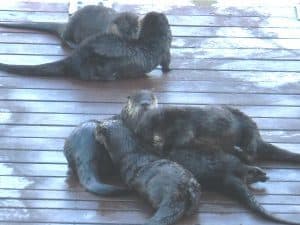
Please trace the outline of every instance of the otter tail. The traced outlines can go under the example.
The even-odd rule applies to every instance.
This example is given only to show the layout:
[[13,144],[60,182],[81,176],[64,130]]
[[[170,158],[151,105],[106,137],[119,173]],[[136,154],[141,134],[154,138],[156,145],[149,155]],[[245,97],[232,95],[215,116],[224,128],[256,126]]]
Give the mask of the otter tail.
[[26,29],[42,31],[57,35],[60,37],[61,37],[66,25],[65,23],[47,22],[22,22],[18,23],[0,23],[0,26],[9,28]]
[[66,68],[68,67],[70,63],[66,62],[71,59],[68,56],[68,58],[54,62],[36,65],[10,65],[8,64],[0,63],[0,71],[3,71],[15,74],[25,75],[42,76],[64,76],[75,75],[74,73],[70,73],[70,69]]
[[261,140],[258,144],[257,155],[258,153],[258,158],[268,160],[284,161],[289,162],[300,163],[300,154],[298,153],[296,153],[290,152],[284,149],[282,149],[274,145]]
[[227,179],[227,181],[225,185],[225,190],[229,192],[233,195],[237,197],[240,201],[246,204],[249,208],[258,213],[264,217],[274,222],[281,223],[281,224],[300,225],[300,223],[298,222],[289,221],[281,218],[279,218],[265,210],[255,198],[253,194],[252,194],[244,183],[239,179],[235,177],[232,176]]
[[88,165],[84,164],[86,165],[79,165],[78,167],[77,174],[80,182],[85,188],[88,191],[101,196],[112,196],[121,195],[129,193],[129,189],[112,185],[101,183],[96,177],[91,166],[92,165]]
[[152,217],[143,225],[166,225],[173,224],[185,214],[186,210],[186,202],[182,201],[179,202],[175,200],[173,201],[169,199],[168,200],[162,203],[157,210],[153,217]]
[[179,197],[180,201],[176,198],[175,197],[167,200],[161,203],[153,217],[149,219],[149,221],[144,225],[166,225],[173,224],[178,220],[184,215],[190,215],[194,213],[198,209],[200,201],[200,197],[201,193],[199,185],[196,181],[191,181],[187,190],[185,193],[180,193],[182,196]]

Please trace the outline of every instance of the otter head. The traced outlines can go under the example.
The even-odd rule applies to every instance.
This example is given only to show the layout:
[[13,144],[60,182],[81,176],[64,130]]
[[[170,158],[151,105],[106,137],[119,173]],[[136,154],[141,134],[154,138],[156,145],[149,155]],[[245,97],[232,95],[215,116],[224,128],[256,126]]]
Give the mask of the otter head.
[[141,21],[141,23],[140,27],[141,27],[139,38],[144,40],[152,38],[152,37],[157,38],[163,38],[161,37],[167,38],[168,42],[171,37],[171,33],[169,24],[167,18],[163,13],[153,12],[148,12]]
[[158,103],[157,98],[154,94],[154,93],[148,90],[140,90],[129,96],[126,104],[123,108],[121,114],[122,119],[126,125],[130,128],[134,128],[143,114],[148,110],[153,109],[158,107]]
[[108,33],[112,33],[122,38],[127,40],[138,39],[139,33],[139,20],[137,15],[131,13],[125,12],[124,13],[120,13],[112,22],[108,29]]

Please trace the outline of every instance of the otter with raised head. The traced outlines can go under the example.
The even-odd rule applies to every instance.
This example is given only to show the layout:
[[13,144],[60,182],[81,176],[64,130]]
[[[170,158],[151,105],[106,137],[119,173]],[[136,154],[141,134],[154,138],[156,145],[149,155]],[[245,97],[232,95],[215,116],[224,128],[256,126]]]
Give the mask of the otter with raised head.
[[89,37],[98,33],[113,33],[125,39],[129,40],[138,38],[138,16],[132,13],[127,12],[123,13],[118,13],[113,9],[105,7],[101,4],[102,5],[89,5],[82,8],[75,12],[69,19],[68,23],[44,22],[29,22],[7,23],[0,23],[0,26],[11,28],[16,28],[36,30],[44,31],[55,35],[59,37],[64,45],[71,48],[75,48],[84,40]]
[[118,167],[122,179],[129,188],[135,190],[142,196],[147,199],[156,210],[155,214],[144,224],[151,225],[166,225],[174,223],[184,215],[188,215],[195,212],[198,208],[200,199],[200,186],[191,173],[176,163],[166,159],[162,159],[145,151],[132,132],[125,126],[121,120],[111,120],[100,123],[96,129],[96,139],[104,144],[113,162]]
[[114,34],[106,34],[94,35],[83,42],[69,57],[55,62],[36,65],[11,65],[0,63],[0,70],[13,73],[20,74],[47,76],[66,76],[75,77],[86,80],[113,80],[123,78],[136,77],[140,77],[154,69],[157,65],[161,65],[163,71],[169,71],[170,55],[170,44],[171,36],[170,27],[166,17],[163,13],[150,12],[145,15],[141,22],[141,28],[138,40],[125,40]]
[[112,176],[117,174],[112,162],[105,148],[101,142],[96,141],[94,135],[95,131],[98,121],[92,120],[83,123],[78,126],[72,132],[66,140],[64,146],[64,154],[67,160],[70,172],[78,177],[81,184],[87,190],[93,193],[100,195],[116,195],[128,193],[128,189],[124,187],[120,187],[103,183],[101,179]]
[[[195,177],[202,186],[209,189],[224,193],[236,198],[248,206],[252,210],[273,221],[288,224],[298,224],[300,223],[285,220],[277,217],[266,211],[257,201],[254,196],[250,191],[246,185],[249,184],[260,181],[265,182],[267,179],[266,173],[257,167],[247,165],[241,162],[239,158],[234,155],[226,153],[217,138],[214,141],[213,137],[211,140],[205,139],[200,139],[200,143],[197,139],[192,142],[198,142],[198,143],[192,143],[198,148],[191,148],[178,147],[165,152],[164,157],[178,163],[193,173]],[[132,129],[139,123],[148,112],[155,111],[157,110],[157,98],[151,91],[143,90],[137,92],[128,98],[127,104],[122,109],[121,117],[124,123],[127,126]],[[141,104],[137,104],[141,98],[146,99],[144,105],[149,107],[144,108]],[[178,125],[177,121],[173,117],[169,117],[171,123]],[[237,147],[232,147],[235,149],[228,152],[244,152]],[[152,147],[144,146],[147,151],[153,151]],[[251,119],[247,117],[248,119],[246,125],[251,122]],[[176,142],[176,138],[182,138],[180,137],[174,137],[174,142]],[[167,132],[168,130],[164,131],[162,130],[159,132]],[[213,113],[211,118],[215,118]],[[166,129],[162,125],[161,129]],[[183,129],[183,134],[187,130]],[[160,141],[158,137],[156,141]]]

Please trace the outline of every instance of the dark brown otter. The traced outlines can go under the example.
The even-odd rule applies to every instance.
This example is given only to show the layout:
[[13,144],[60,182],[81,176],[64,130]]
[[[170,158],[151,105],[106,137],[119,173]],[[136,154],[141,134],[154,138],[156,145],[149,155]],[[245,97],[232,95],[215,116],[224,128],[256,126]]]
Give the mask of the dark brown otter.
[[249,189],[247,185],[256,182],[261,181],[263,182],[267,180],[266,173],[257,167],[247,165],[243,163],[235,156],[224,152],[223,149],[218,146],[203,144],[199,144],[197,149],[185,148],[172,149],[166,157],[168,159],[177,162],[185,168],[192,172],[195,177],[204,189],[212,190],[223,193],[237,199],[255,212],[272,221],[280,223],[299,225],[300,223],[286,220],[277,217],[264,209],[256,199]]
[[166,225],[174,223],[184,215],[188,215],[196,211],[199,205],[200,197],[200,186],[191,173],[176,163],[166,159],[162,159],[150,153],[145,151],[132,132],[123,124],[122,120],[110,120],[99,124],[96,129],[96,139],[104,144],[113,162],[119,169],[121,177],[129,188],[134,190],[149,201],[156,211],[153,217],[148,220],[145,224],[150,225]]
[[140,77],[154,69],[157,65],[161,65],[163,71],[169,71],[170,55],[170,47],[171,33],[167,18],[164,14],[152,12],[146,14],[141,23],[141,28],[138,40],[125,40],[114,34],[104,34],[94,35],[81,43],[79,47],[75,49],[69,57],[55,62],[37,65],[11,65],[0,63],[0,70],[13,73],[42,76],[68,76],[75,77],[86,80],[113,80],[123,78],[136,77]]
[[44,22],[29,22],[7,23],[0,23],[0,26],[11,28],[16,28],[36,30],[44,31],[58,36],[62,40],[63,44],[71,48],[75,48],[84,40],[89,37],[98,33],[106,33],[108,32],[113,33],[123,38],[128,40],[133,39],[137,39],[138,37],[139,26],[138,21],[138,16],[132,13],[127,12],[123,13],[118,13],[113,9],[105,7],[102,5],[89,5],[80,9],[73,14],[69,19],[68,23]]
[[256,159],[268,159],[293,162],[300,162],[300,154],[292,153],[286,150],[277,147],[264,141],[261,137],[257,126],[252,119],[240,111],[231,107],[206,106],[208,107],[166,107],[150,110],[144,113],[137,125],[135,129],[136,134],[140,136],[146,142],[155,144],[158,153],[163,155],[170,149],[179,147],[194,146],[196,140],[200,143],[209,143],[221,146],[225,152],[231,152],[233,146],[237,146],[244,151],[234,152],[247,162],[252,162]]
[[[252,193],[248,189],[247,184],[253,183],[259,181],[267,181],[267,176],[260,168],[244,164],[234,155],[226,153],[226,151],[236,153],[243,152],[239,147],[235,147],[229,142],[226,147],[227,148],[224,152],[224,146],[219,139],[218,133],[223,131],[219,129],[226,127],[231,131],[230,133],[238,132],[238,129],[242,129],[239,138],[247,138],[249,134],[249,130],[253,129],[258,131],[251,119],[238,111],[230,108],[223,108],[215,111],[215,108],[209,108],[206,112],[199,115],[194,115],[192,109],[190,114],[184,114],[191,108],[183,108],[182,114],[176,114],[176,110],[173,114],[156,114],[159,119],[150,121],[155,124],[147,123],[151,132],[158,136],[158,138],[153,138],[156,146],[156,141],[161,142],[160,134],[170,133],[175,136],[168,135],[169,141],[175,143],[176,148],[166,150],[163,155],[167,159],[177,162],[193,173],[200,184],[205,188],[222,192],[236,198],[248,206],[252,210],[273,221],[288,224],[298,224],[300,223],[285,220],[277,217],[266,211],[257,201]],[[152,115],[152,111],[156,112],[160,110],[157,107],[157,98],[152,92],[143,90],[129,97],[127,103],[122,110],[121,117],[125,125],[134,130],[137,124],[145,118],[144,116],[148,114]],[[191,141],[179,135],[184,135],[189,130],[184,127],[186,119],[191,131],[195,131],[190,127],[197,126],[201,126],[193,123],[200,122],[201,115],[205,119],[209,118],[208,123],[200,127],[210,129],[207,132],[203,131],[203,138],[197,138]],[[152,105],[145,110],[134,103],[141,97],[148,99],[146,105]],[[154,152],[153,147],[145,145],[143,146],[147,151]],[[245,128],[241,125],[237,126],[240,117],[241,123],[245,122]],[[189,138],[198,136],[188,134]],[[168,126],[165,126],[165,120],[168,120]],[[173,134],[173,125],[177,130]],[[215,140],[212,132],[215,132],[216,138]],[[183,147],[191,142],[191,146]],[[177,116],[184,115],[177,120]],[[229,150],[230,146],[236,149]],[[155,101],[155,105],[150,103]],[[238,118],[233,118],[235,114]],[[230,122],[235,124],[230,126]],[[193,148],[192,146],[197,146],[197,148]]]

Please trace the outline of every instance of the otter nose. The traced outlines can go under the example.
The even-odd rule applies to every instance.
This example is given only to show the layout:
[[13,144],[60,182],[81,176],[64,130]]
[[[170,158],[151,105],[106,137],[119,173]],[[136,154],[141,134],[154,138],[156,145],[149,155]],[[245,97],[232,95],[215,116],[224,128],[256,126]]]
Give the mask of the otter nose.
[[143,101],[142,103],[141,101],[141,106],[145,108],[149,106],[151,104],[147,101]]

